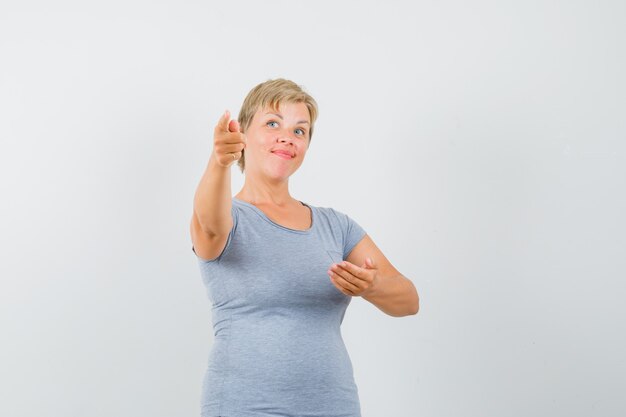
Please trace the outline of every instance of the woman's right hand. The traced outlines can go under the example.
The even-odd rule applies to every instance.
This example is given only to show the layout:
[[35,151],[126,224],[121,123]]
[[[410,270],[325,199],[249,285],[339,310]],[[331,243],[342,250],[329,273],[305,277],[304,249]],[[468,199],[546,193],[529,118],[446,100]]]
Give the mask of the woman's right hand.
[[230,120],[230,113],[227,109],[219,120],[214,130],[214,141],[212,155],[218,165],[225,167],[229,167],[242,157],[242,151],[246,146],[246,138],[244,133],[240,132],[240,127],[237,120]]

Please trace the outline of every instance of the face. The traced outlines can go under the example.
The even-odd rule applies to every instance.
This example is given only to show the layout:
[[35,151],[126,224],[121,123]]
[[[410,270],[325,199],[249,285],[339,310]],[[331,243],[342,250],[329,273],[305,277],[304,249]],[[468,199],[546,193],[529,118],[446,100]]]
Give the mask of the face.
[[309,143],[310,117],[307,106],[303,103],[281,103],[279,108],[275,111],[268,107],[257,110],[246,132],[245,167],[246,172],[265,175],[271,178],[280,179],[286,179],[298,169],[304,159]]

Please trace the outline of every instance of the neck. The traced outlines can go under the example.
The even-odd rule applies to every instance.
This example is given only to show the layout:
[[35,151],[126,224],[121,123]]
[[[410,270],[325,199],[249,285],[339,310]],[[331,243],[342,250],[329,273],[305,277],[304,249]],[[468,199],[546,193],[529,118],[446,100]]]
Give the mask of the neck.
[[268,205],[282,207],[290,205],[297,201],[289,194],[288,181],[273,182],[260,180],[258,177],[253,178],[246,175],[244,184],[241,190],[234,197],[258,205]]

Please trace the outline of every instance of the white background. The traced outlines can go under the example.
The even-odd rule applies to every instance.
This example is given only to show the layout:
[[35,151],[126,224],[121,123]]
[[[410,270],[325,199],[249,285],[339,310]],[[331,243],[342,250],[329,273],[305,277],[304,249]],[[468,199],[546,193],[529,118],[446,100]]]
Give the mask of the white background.
[[[320,115],[306,160],[290,181],[290,194],[304,202],[342,210],[362,225],[394,265],[415,284],[422,302],[418,316],[390,317],[360,297],[352,300],[341,329],[353,362],[364,417],[527,416],[623,416],[626,412],[626,307],[626,221],[626,4],[622,1],[309,1],[121,1],[4,1],[0,7],[0,278],[0,415],[15,417],[199,416],[200,385],[212,340],[210,307],[191,246],[189,227],[194,192],[211,150],[213,126],[226,108],[236,115],[248,90],[269,78],[285,77],[303,86],[319,103]],[[242,187],[244,176],[233,166],[233,195]]]

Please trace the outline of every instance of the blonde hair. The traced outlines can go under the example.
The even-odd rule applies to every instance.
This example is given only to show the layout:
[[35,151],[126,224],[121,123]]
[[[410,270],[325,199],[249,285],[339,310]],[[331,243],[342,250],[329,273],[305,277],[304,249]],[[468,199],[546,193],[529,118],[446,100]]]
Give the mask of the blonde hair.
[[[318,109],[316,101],[298,85],[292,81],[281,78],[271,79],[257,85],[250,91],[244,100],[238,116],[238,120],[242,132],[247,131],[255,114],[259,109],[263,109],[268,105],[272,110],[277,111],[279,106],[282,102],[293,103],[303,103],[307,106],[310,116],[309,139],[309,145],[313,134],[314,124],[318,115]],[[243,174],[245,167],[245,150],[242,150],[242,154],[237,163]]]

